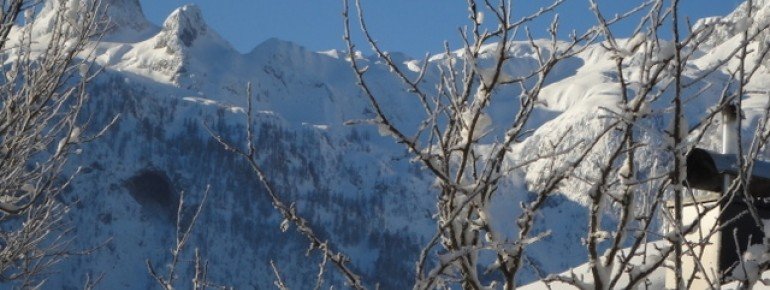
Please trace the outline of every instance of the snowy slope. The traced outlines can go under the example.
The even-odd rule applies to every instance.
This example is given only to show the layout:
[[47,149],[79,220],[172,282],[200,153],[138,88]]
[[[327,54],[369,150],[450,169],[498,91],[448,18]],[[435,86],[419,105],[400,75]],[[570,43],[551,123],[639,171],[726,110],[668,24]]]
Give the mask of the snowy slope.
[[[666,243],[650,243],[643,246],[631,260],[630,264],[644,266],[644,257],[648,257],[661,254],[662,247],[666,247]],[[557,273],[561,277],[570,278],[574,277],[590,286],[593,281],[593,276],[591,272],[591,267],[587,263],[575,267],[563,273]],[[665,288],[665,278],[667,268],[661,267],[652,272],[644,282],[640,282],[640,289],[661,289]],[[571,289],[576,287],[560,281],[555,281],[548,283],[541,281],[537,281],[517,288],[523,290],[563,289]],[[630,278],[624,274],[618,281],[616,288],[620,288],[627,287]],[[616,257],[627,256],[630,250],[625,249]],[[615,273],[619,273],[618,265],[611,270]]]
[[[322,237],[331,239],[354,257],[354,265],[374,281],[380,281],[384,287],[395,288],[409,281],[388,281],[385,276],[410,276],[413,258],[405,260],[394,259],[406,253],[416,257],[423,234],[432,231],[429,210],[432,198],[427,177],[403,173],[420,171],[406,161],[398,148],[369,128],[343,126],[344,120],[364,117],[366,104],[360,97],[344,61],[306,50],[298,45],[277,40],[267,41],[246,55],[237,52],[204,23],[198,8],[189,4],[174,11],[160,27],[142,26],[127,33],[118,20],[103,42],[94,44],[98,64],[107,70],[90,86],[92,97],[84,115],[94,124],[106,124],[114,115],[121,114],[120,122],[101,141],[87,145],[74,163],[84,165],[84,172],[75,182],[67,201],[77,204],[71,222],[77,226],[73,246],[79,249],[99,247],[92,255],[74,257],[60,266],[62,275],[55,275],[47,283],[54,288],[80,288],[87,274],[107,274],[101,285],[106,289],[151,287],[152,283],[144,262],[149,259],[162,270],[173,241],[175,208],[180,191],[185,191],[189,208],[198,203],[207,184],[212,189],[193,245],[200,248],[209,261],[212,280],[239,288],[267,288],[274,281],[268,262],[273,259],[286,273],[297,273],[286,280],[293,285],[310,285],[315,269],[304,265],[320,262],[305,257],[306,242],[292,231],[283,234],[271,204],[245,164],[216,144],[201,125],[205,122],[230,140],[244,140],[246,85],[250,82],[254,89],[257,144],[271,180],[286,197],[298,201],[297,208],[320,226]],[[137,1],[105,1],[117,19],[144,19]],[[44,8],[32,29],[42,39],[46,36],[51,7]],[[331,274],[329,284],[338,285],[341,280]],[[395,79],[381,85],[394,86]]]
[[[270,179],[321,231],[353,257],[353,266],[385,289],[403,289],[410,284],[415,260],[423,243],[435,232],[433,179],[417,165],[409,162],[406,151],[371,127],[342,125],[347,120],[373,117],[344,56],[338,51],[314,52],[296,44],[272,38],[242,55],[206,24],[198,7],[188,4],[172,12],[159,28],[145,20],[138,0],[105,0],[111,22],[103,41],[93,44],[97,65],[106,69],[90,87],[92,97],[85,114],[95,124],[104,124],[119,113],[122,120],[101,141],[88,144],[75,163],[84,165],[85,172],[77,178],[67,201],[77,204],[70,217],[76,230],[73,245],[77,248],[99,247],[92,255],[74,257],[59,266],[59,270],[47,283],[52,288],[80,288],[87,274],[104,273],[103,289],[149,288],[153,283],[144,263],[149,258],[159,269],[166,263],[174,235],[174,210],[180,191],[185,191],[189,208],[198,203],[207,184],[212,188],[193,242],[210,261],[210,278],[217,282],[241,288],[270,288],[274,279],[268,263],[274,259],[293,288],[308,289],[318,261],[305,257],[306,242],[292,231],[280,232],[280,220],[246,165],[213,141],[203,127],[204,123],[229,140],[244,140],[246,85],[251,82],[255,102],[256,144]],[[533,156],[567,130],[578,130],[559,146],[572,148],[601,131],[608,122],[600,116],[618,110],[620,99],[614,65],[605,49],[596,45],[557,66],[528,127],[534,130],[530,137],[513,147],[511,156]],[[588,223],[584,206],[586,185],[571,179],[563,188],[564,194],[551,199],[537,220],[536,232],[551,229],[553,234],[527,251],[531,264],[520,276],[522,284],[540,278],[538,273],[559,273],[585,262],[586,253],[580,241]],[[496,226],[506,228],[520,212],[519,203],[532,197],[528,192],[554,163],[565,163],[565,159],[544,159],[514,173],[503,183],[494,209]],[[368,75],[385,111],[399,124],[418,124],[421,114],[417,100],[403,92],[401,83],[372,57],[360,57],[370,65]],[[686,109],[693,122],[708,111],[720,94],[706,83],[721,83],[728,77],[722,72],[709,76],[703,84],[689,87],[686,95],[703,91],[687,103]],[[685,73],[691,80],[735,45],[737,34],[725,28]],[[536,53],[528,42],[512,43],[510,65],[503,69],[508,76],[523,76],[536,67]],[[517,90],[500,94],[490,112],[495,130],[503,130],[518,109]],[[651,143],[660,142],[670,117],[663,110],[668,100],[665,96],[651,106],[650,131],[643,137]],[[31,29],[40,40],[50,33],[50,17],[58,2],[49,0]],[[750,133],[757,113],[767,104],[761,93],[747,97],[748,110],[744,130]],[[449,58],[462,58],[462,52],[433,56],[425,82],[429,84],[439,78],[434,66]],[[411,74],[419,69],[409,56],[393,53],[394,58]],[[770,72],[762,68],[752,88],[759,91],[770,77]],[[590,158],[601,162],[604,150],[617,139],[607,138]],[[740,10],[725,18],[707,20],[730,24],[740,20]],[[329,284],[340,285],[341,278],[330,274]],[[592,175],[596,169],[585,166],[579,174]],[[668,156],[654,156],[664,164]],[[612,219],[603,220],[610,227]]]

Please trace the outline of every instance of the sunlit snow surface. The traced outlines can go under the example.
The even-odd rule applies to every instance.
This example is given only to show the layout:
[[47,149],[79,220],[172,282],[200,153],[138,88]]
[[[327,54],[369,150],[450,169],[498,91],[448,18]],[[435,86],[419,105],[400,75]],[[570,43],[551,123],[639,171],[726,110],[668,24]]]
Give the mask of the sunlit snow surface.
[[[632,258],[629,264],[638,267],[645,265],[645,257],[657,255],[659,256],[661,247],[665,247],[665,243],[651,243],[642,246],[637,252],[639,254]],[[591,268],[587,263],[573,268],[566,272],[557,274],[557,276],[568,278],[576,278],[586,285],[591,285],[594,279],[591,272]],[[661,267],[648,276],[644,281],[639,283],[638,289],[661,289],[665,288],[665,278],[667,268]],[[558,281],[547,282],[541,281],[536,282],[520,287],[517,289],[526,290],[555,289],[570,289],[575,288],[573,285]],[[627,286],[629,282],[628,275],[623,274],[616,285],[616,289],[621,289]],[[623,256],[627,256],[630,250],[626,249],[619,253],[618,257]],[[618,273],[620,268],[616,265],[613,269],[613,273]]]

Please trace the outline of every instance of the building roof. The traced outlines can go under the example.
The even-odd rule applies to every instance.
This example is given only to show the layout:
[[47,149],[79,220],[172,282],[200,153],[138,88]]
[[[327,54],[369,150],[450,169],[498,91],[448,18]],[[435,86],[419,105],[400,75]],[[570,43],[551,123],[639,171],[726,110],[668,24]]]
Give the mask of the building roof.
[[[735,177],[740,172],[736,154],[723,154],[699,148],[693,148],[687,158],[687,182],[690,187],[697,189],[715,192],[723,192],[723,175],[728,174]],[[755,161],[749,183],[749,192],[752,196],[761,198],[770,197],[770,162],[762,161]]]

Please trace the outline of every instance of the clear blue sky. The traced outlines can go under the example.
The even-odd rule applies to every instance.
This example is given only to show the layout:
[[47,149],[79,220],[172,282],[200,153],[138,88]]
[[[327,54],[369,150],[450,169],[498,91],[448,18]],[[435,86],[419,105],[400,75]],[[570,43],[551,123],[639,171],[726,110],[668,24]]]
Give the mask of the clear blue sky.
[[[343,49],[342,37],[341,0],[141,0],[146,15],[153,23],[160,24],[172,10],[188,3],[195,3],[200,7],[208,24],[234,45],[240,52],[247,52],[266,39],[273,37],[294,42],[314,50]],[[389,50],[401,51],[414,56],[421,56],[427,52],[440,52],[445,39],[455,48],[459,42],[458,28],[468,23],[464,0],[363,0],[367,12],[371,30],[381,44]],[[723,15],[734,9],[742,0],[682,0],[683,6],[682,13],[694,19],[706,16]],[[563,28],[585,29],[594,24],[594,18],[587,12],[588,0],[568,0],[559,11]],[[607,14],[612,14],[641,1],[620,0],[597,0]],[[519,11],[518,15],[523,15],[524,11],[533,11],[550,0],[514,0],[514,11]],[[544,35],[543,21],[532,31],[539,36]],[[631,24],[626,24],[620,30],[630,31]],[[361,43],[359,49],[369,48]]]

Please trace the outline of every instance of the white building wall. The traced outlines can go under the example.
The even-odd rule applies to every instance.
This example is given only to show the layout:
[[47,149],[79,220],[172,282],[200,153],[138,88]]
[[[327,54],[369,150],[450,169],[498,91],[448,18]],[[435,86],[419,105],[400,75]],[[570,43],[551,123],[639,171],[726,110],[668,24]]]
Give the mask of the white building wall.
[[[682,258],[684,279],[688,280],[695,274],[695,279],[689,289],[710,289],[712,284],[717,285],[719,281],[719,248],[721,236],[718,232],[711,235],[708,234],[714,232],[718,224],[718,218],[721,208],[714,208],[704,215],[698,227],[691,233],[685,236],[685,243],[683,247],[684,254]],[[695,202],[684,205],[683,210],[683,223],[686,227],[694,222],[706,209],[717,205],[715,201],[707,201],[703,202]],[[670,257],[670,263],[672,269],[667,272],[666,277],[666,289],[672,289],[676,288],[675,275],[673,269],[673,252]],[[669,207],[669,211],[673,212],[673,207]],[[700,260],[700,265],[696,262]]]

